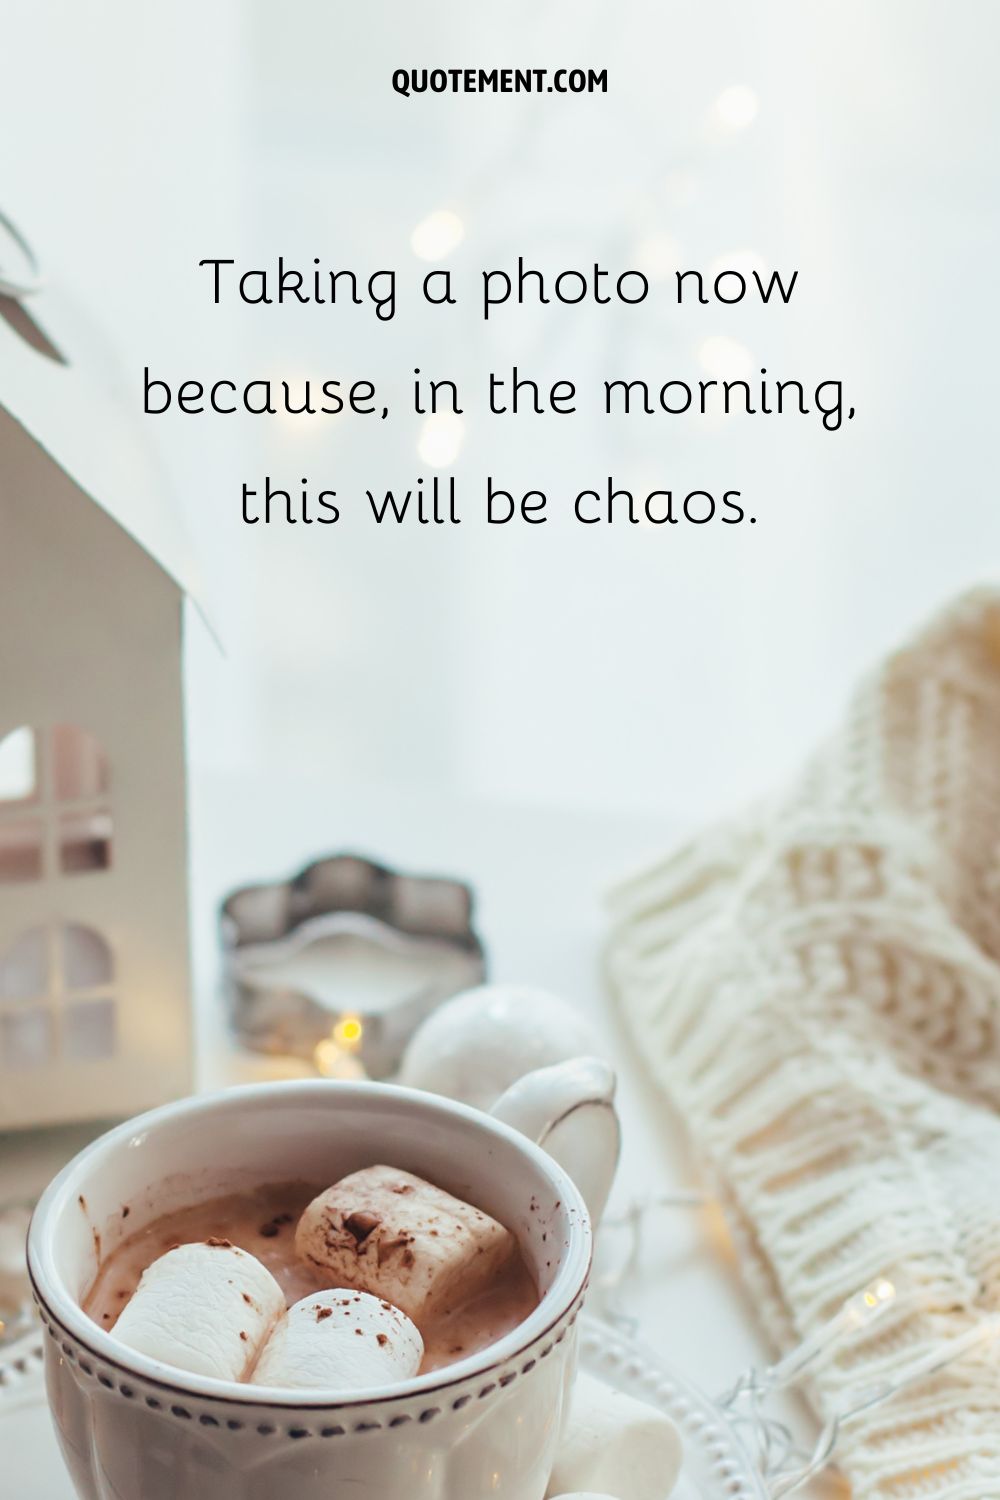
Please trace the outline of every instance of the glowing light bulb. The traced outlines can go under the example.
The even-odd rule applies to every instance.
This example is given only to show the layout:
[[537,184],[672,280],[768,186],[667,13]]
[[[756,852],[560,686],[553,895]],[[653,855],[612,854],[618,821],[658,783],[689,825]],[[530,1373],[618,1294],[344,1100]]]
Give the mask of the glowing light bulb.
[[463,222],[457,214],[449,210],[438,210],[426,216],[414,229],[410,241],[412,250],[418,258],[429,261],[442,259],[452,252],[464,238],[465,230]]
[[357,1015],[350,1015],[341,1018],[333,1028],[332,1037],[337,1044],[349,1050],[356,1050],[361,1044],[364,1033],[364,1026],[362,1021]]
[[759,100],[753,89],[745,85],[733,85],[723,90],[715,101],[715,114],[720,123],[728,129],[736,131],[747,128],[755,119],[759,110]]
[[428,416],[422,427],[418,443],[418,453],[423,462],[433,468],[439,469],[451,466],[457,458],[464,436],[464,426],[460,416],[449,412],[440,412]]
[[891,1303],[895,1300],[897,1293],[893,1282],[883,1278],[872,1284],[854,1297],[845,1305],[842,1318],[847,1327],[854,1328],[865,1326],[875,1318]]
[[700,361],[708,374],[717,379],[747,379],[754,369],[754,361],[750,350],[740,341],[725,335],[714,335],[705,339],[701,344],[698,352]]

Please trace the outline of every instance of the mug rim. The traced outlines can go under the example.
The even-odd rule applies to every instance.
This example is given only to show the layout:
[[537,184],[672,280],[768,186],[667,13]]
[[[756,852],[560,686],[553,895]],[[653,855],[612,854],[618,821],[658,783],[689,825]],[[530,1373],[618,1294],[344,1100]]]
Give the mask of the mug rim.
[[[587,1287],[593,1258],[593,1230],[581,1193],[564,1169],[531,1139],[485,1112],[442,1096],[378,1081],[311,1080],[305,1079],[242,1085],[174,1101],[114,1126],[76,1154],[49,1183],[35,1207],[28,1233],[28,1274],[36,1300],[51,1319],[95,1358],[170,1393],[272,1410],[345,1410],[433,1394],[491,1373],[549,1335],[576,1305]],[[390,1385],[376,1386],[348,1395],[342,1390],[289,1390],[195,1375],[131,1350],[94,1322],[65,1285],[55,1266],[52,1235],[55,1219],[73,1199],[75,1181],[86,1164],[138,1133],[146,1133],[183,1115],[210,1114],[227,1104],[235,1108],[263,1097],[275,1101],[313,1094],[320,1098],[379,1098],[413,1105],[489,1131],[529,1158],[556,1189],[567,1218],[577,1220],[565,1257],[550,1288],[527,1318],[502,1338],[454,1364]]]

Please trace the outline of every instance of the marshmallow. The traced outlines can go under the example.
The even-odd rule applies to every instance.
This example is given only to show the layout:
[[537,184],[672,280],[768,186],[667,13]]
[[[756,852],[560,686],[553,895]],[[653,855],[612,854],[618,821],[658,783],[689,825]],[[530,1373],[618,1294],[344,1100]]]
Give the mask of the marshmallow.
[[305,1298],[295,1304],[275,1327],[263,1349],[251,1378],[254,1385],[291,1389],[364,1390],[406,1381],[418,1373],[425,1348],[417,1328],[400,1310],[375,1297],[351,1290],[327,1290]]
[[656,1409],[611,1388],[585,1374],[579,1374],[573,1390],[569,1417],[552,1475],[550,1493],[554,1495],[607,1492],[637,1500],[664,1500],[676,1483],[683,1456],[680,1435],[672,1421]]
[[296,1232],[296,1250],[300,1257],[329,1273],[336,1282],[364,1290],[393,1304],[417,1323],[485,1290],[513,1255],[517,1244],[509,1231],[482,1212],[410,1174],[382,1165],[355,1172],[322,1194],[304,1211]]
[[243,1381],[268,1336],[285,1309],[284,1293],[270,1272],[254,1256],[219,1238],[175,1246],[145,1269],[136,1290],[113,1326],[113,1336],[138,1353],[191,1373],[228,1381]]

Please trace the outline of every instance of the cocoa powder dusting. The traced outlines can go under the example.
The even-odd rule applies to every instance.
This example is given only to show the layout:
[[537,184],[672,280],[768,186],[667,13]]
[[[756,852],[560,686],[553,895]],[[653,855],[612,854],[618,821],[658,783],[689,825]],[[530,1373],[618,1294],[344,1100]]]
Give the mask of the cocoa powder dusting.
[[[196,1242],[256,1254],[281,1283],[288,1306],[330,1285],[324,1253],[296,1255],[291,1242],[299,1213],[323,1191],[322,1184],[279,1184],[259,1190],[196,1204],[152,1222],[126,1240],[104,1261],[98,1281],[87,1297],[85,1308],[105,1330],[112,1325],[143,1271],[157,1255],[182,1243]],[[347,1275],[347,1289],[327,1306],[311,1305],[317,1323],[337,1314],[331,1332],[343,1326],[336,1318],[349,1318],[359,1339],[369,1332],[380,1349],[391,1350],[396,1338],[387,1329],[400,1327],[400,1312],[388,1299],[378,1298],[386,1321],[382,1332],[354,1324],[361,1299],[361,1269],[371,1273],[377,1263],[399,1276],[402,1286],[423,1274],[418,1250],[422,1239],[404,1228],[390,1227],[381,1213],[362,1204],[344,1217],[331,1213],[321,1221],[320,1244],[324,1238],[357,1265],[358,1276]],[[425,1347],[422,1374],[469,1356],[502,1336],[537,1305],[537,1294],[519,1256],[474,1303],[445,1308],[423,1332]],[[421,1225],[430,1242],[449,1233],[441,1218]],[[397,1179],[391,1190],[401,1196],[413,1195],[415,1188]],[[248,1311],[257,1307],[251,1293],[237,1288]],[[240,1342],[246,1347],[253,1339],[247,1330],[241,1330]],[[131,1205],[119,1202],[122,1219]],[[546,1242],[548,1256],[553,1236],[549,1231]]]

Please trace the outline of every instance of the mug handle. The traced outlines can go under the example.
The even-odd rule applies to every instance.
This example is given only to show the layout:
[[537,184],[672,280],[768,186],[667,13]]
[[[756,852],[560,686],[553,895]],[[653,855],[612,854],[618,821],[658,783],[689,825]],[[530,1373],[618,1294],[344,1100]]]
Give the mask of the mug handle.
[[516,1081],[498,1100],[491,1112],[496,1118],[520,1131],[546,1150],[568,1173],[581,1191],[595,1229],[599,1223],[612,1187],[620,1153],[621,1139],[620,1121],[614,1105],[616,1074],[605,1061],[594,1057],[582,1057],[531,1072]]

